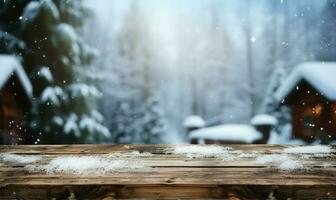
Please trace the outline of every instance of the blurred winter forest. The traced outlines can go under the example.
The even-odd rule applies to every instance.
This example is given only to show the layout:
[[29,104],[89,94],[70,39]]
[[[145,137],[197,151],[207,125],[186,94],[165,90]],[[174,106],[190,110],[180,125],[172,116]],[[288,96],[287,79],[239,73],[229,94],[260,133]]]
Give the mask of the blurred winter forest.
[[235,123],[249,123],[250,118],[257,113],[266,113],[287,112],[277,110],[271,98],[276,88],[296,64],[306,61],[335,59],[336,1],[312,0],[293,1],[283,0],[233,0],[227,1],[211,0],[203,1],[199,0],[181,1],[176,0],[118,1],[101,0],[87,3],[97,13],[88,23],[83,35],[89,43],[101,52],[100,57],[96,61],[97,73],[102,75],[101,89],[105,96],[102,101],[101,110],[111,131],[118,130],[113,135],[116,141],[130,140],[119,136],[133,135],[139,129],[134,122],[143,120],[139,116],[147,99],[155,97],[164,115],[165,126],[168,131],[162,131],[167,142],[180,141],[184,138],[182,123],[188,115],[199,115],[205,118],[208,124]]
[[281,0],[102,0],[71,1],[67,0],[19,0],[15,1],[1,0],[0,7],[0,52],[21,55],[34,88],[33,110],[28,117],[28,131],[40,135],[36,143],[50,142],[59,143],[73,142],[140,143],[174,143],[187,142],[183,122],[185,118],[191,115],[198,115],[203,117],[209,125],[228,123],[248,123],[255,114],[266,113],[277,116],[280,126],[288,123],[288,111],[281,109],[274,103],[273,94],[282,81],[298,63],[317,60],[330,61],[336,60],[336,0],[303,0],[297,1]]

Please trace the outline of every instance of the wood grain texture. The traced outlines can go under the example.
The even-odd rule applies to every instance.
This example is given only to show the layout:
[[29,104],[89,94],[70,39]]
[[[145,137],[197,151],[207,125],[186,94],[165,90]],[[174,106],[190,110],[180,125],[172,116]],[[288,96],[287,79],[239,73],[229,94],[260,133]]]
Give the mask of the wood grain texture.
[[[309,170],[290,172],[279,171],[274,164],[259,164],[255,162],[255,158],[242,158],[238,160],[226,161],[220,158],[190,158],[183,155],[177,155],[173,153],[174,145],[45,145],[38,145],[28,146],[0,146],[0,153],[14,153],[22,155],[40,155],[44,158],[38,163],[45,164],[55,157],[62,155],[105,155],[113,153],[135,151],[152,153],[153,155],[140,158],[143,163],[151,167],[131,172],[117,172],[98,175],[94,174],[81,175],[69,174],[47,174],[43,172],[29,172],[24,169],[25,164],[20,164],[1,161],[0,168],[0,199],[289,199],[336,199],[336,157],[335,152],[326,157],[314,157],[302,161]],[[280,154],[285,146],[279,145],[224,145],[231,147],[235,150],[241,150],[259,155]]]

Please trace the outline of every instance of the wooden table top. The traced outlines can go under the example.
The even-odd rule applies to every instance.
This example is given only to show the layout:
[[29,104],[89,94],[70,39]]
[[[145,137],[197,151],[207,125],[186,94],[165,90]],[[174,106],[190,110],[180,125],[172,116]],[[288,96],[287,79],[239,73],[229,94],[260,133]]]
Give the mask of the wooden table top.
[[[174,149],[184,145],[21,145],[17,146],[0,146],[0,154],[9,153],[25,156],[38,155],[43,158],[35,163],[39,165],[46,165],[53,159],[62,156],[105,156],[117,153],[125,153],[135,151],[152,153],[137,157],[134,163],[140,162],[145,164],[145,168],[132,171],[118,171],[100,174],[94,173],[81,174],[67,173],[47,173],[43,171],[28,171],[25,164],[4,160],[0,160],[0,199],[140,199],[256,199],[336,199],[336,161],[335,146],[331,147],[333,151],[327,155],[317,155],[309,153],[295,154],[306,169],[290,171],[285,171],[278,168],[279,163],[256,163],[257,157],[268,155],[275,155],[275,158],[292,154],[284,153],[284,148],[290,147],[283,145],[220,145],[225,147],[230,147],[232,151],[251,155],[239,157],[239,154],[228,159],[219,156],[201,157],[196,157],[175,153]],[[121,157],[125,160],[135,160],[131,157]]]

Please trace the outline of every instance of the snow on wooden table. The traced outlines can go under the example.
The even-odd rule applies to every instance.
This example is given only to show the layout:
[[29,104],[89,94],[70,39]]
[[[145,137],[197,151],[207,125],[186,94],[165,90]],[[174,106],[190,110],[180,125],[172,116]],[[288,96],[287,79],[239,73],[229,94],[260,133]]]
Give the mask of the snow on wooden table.
[[0,199],[130,199],[134,198],[151,199],[193,199],[197,198],[208,199],[319,199],[336,199],[336,162],[335,147],[327,146],[302,147],[298,148],[280,145],[220,145],[216,146],[168,145],[38,145],[34,146],[0,146]]

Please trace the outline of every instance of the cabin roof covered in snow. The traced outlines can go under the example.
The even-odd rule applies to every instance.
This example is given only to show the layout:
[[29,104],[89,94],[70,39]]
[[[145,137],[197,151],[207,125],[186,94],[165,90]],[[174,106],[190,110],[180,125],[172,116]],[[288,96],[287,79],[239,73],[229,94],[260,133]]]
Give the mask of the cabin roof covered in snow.
[[26,93],[29,98],[32,96],[32,91],[33,91],[31,83],[24,70],[21,65],[20,60],[18,57],[11,55],[0,54],[0,89],[2,89],[8,80],[11,76],[16,75],[18,79],[23,87]]
[[207,139],[217,141],[231,141],[240,142],[251,143],[257,140],[262,138],[262,134],[259,132],[253,127],[249,125],[241,124],[226,124],[222,125],[204,128],[193,131],[190,134],[190,138],[193,139]]
[[275,97],[279,102],[286,98],[300,83],[303,80],[307,82],[326,98],[329,100],[334,101],[336,100],[336,80],[335,76],[336,72],[336,62],[308,62],[299,65],[295,68],[289,76],[280,87],[275,94]]
[[200,128],[205,126],[205,121],[200,116],[192,115],[194,116],[190,116],[186,118],[183,125],[185,126],[183,127],[190,128]]

